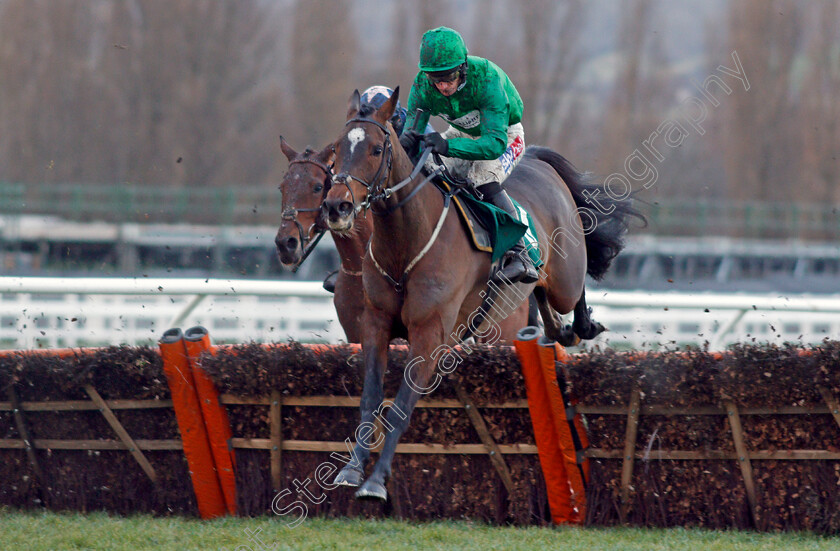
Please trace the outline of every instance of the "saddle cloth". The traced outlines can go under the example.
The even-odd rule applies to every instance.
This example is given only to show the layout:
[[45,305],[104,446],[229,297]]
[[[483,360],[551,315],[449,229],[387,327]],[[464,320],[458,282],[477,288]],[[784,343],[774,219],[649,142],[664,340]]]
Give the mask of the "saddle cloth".
[[[479,200],[469,192],[461,192],[452,197],[453,202],[457,208],[471,242],[477,250],[490,253],[492,263],[497,261],[524,236],[529,247],[529,254],[536,267],[542,266],[533,219],[517,201],[511,198],[517,210],[518,218],[511,217],[506,211],[486,202]],[[450,184],[437,178],[434,184],[444,193],[450,192]]]

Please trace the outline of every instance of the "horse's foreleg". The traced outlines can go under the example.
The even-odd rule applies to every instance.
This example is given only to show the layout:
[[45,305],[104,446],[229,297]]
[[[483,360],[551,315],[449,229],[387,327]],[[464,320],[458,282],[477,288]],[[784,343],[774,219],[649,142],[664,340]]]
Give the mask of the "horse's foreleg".
[[[435,346],[413,346],[420,339],[412,332],[413,340],[402,383],[393,404],[390,405],[387,417],[382,421],[386,432],[383,446],[378,460],[370,476],[356,493],[356,498],[372,498],[382,500],[387,500],[386,482],[391,473],[391,466],[399,440],[409,425],[412,413],[421,395],[430,394],[437,386],[440,375],[435,374],[436,364],[431,352]],[[439,344],[443,342],[443,331],[434,331],[432,336],[424,335],[427,342]],[[431,379],[435,375],[435,380]]]
[[[383,422],[383,427],[386,431],[384,444],[379,457],[370,476],[356,493],[356,497],[362,499],[376,499],[385,501],[387,497],[386,483],[391,473],[391,465],[399,439],[408,427],[413,410],[421,394],[412,390],[404,381],[394,402],[390,407],[387,415]],[[426,384],[426,382],[417,380],[417,384]]]
[[381,319],[371,319],[375,316],[365,316],[363,352],[365,374],[362,396],[360,402],[360,414],[361,420],[355,431],[356,442],[349,460],[335,478],[334,484],[356,487],[364,482],[364,469],[370,457],[371,449],[377,445],[373,440],[376,417],[374,413],[381,408],[384,396],[383,387],[383,377],[387,362],[387,356],[390,331],[390,324]]
[[536,295],[533,291],[529,296],[528,301],[528,326],[539,326],[540,322],[539,311],[539,304]]
[[574,333],[581,339],[593,339],[607,328],[591,319],[591,315],[590,308],[587,307],[585,299],[585,291],[583,291],[578,302],[576,304],[574,311],[574,318],[573,325]]

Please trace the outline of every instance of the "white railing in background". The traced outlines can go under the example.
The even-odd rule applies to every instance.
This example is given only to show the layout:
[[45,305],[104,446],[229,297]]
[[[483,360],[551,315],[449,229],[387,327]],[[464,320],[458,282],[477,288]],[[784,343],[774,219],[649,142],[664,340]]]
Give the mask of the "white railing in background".
[[[152,344],[170,327],[206,326],[215,342],[280,342],[292,339],[307,342],[341,343],[345,336],[337,321],[331,297],[318,282],[204,279],[29,278],[0,277],[0,348],[17,349],[92,346],[119,344]],[[647,348],[709,342],[712,350],[734,342],[779,342],[815,343],[840,334],[840,296],[771,296],[767,295],[658,293],[589,289],[586,300],[593,308],[593,317],[611,329],[591,344],[621,348]]]
[[593,306],[593,316],[611,330],[591,342],[621,348],[656,348],[690,344],[702,345],[708,341],[710,350],[719,350],[734,342],[752,343],[756,342],[814,344],[828,337],[834,339],[840,337],[840,295],[799,295],[720,293],[662,293],[596,290],[587,292],[587,303]]
[[331,295],[316,284],[305,282],[207,279],[86,278],[0,278],[0,348],[43,348],[155,343],[169,327],[203,325],[209,330],[214,342],[273,342],[291,339],[303,341],[338,342],[344,335],[337,321]]

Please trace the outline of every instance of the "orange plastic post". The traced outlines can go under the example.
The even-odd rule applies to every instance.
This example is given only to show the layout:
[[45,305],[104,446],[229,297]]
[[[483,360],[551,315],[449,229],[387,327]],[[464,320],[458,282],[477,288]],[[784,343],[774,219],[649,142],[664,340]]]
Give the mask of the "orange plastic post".
[[211,348],[211,341],[208,331],[203,327],[197,326],[187,330],[184,334],[184,342],[202,412],[212,454],[228,512],[232,515],[236,514],[235,456],[232,444],[232,431],[226,408],[221,404],[219,394],[214,384],[200,364],[199,358],[202,352]]
[[168,329],[158,341],[164,369],[170,388],[177,421],[200,515],[203,520],[226,515],[227,510],[224,497],[216,471],[201,409],[187,355],[182,333],[180,329]]
[[568,360],[568,355],[563,347],[554,341],[543,336],[537,340],[537,351],[540,359],[541,373],[543,377],[552,415],[557,432],[559,446],[563,457],[572,494],[572,503],[576,511],[574,522],[581,522],[585,518],[586,498],[585,492],[588,481],[589,463],[582,453],[588,445],[584,431],[579,430],[582,424],[571,403],[564,389],[561,389],[558,382],[555,362],[559,359]]
[[514,344],[524,374],[529,409],[541,466],[544,476],[552,519],[555,524],[569,523],[577,520],[571,498],[571,492],[564,459],[558,439],[558,435],[542,370],[537,342],[540,332],[538,327],[529,326],[520,330],[515,339]]
[[[573,424],[577,435],[580,441],[581,450],[585,450],[589,448],[589,443],[585,425],[581,414],[575,410]],[[568,380],[568,374],[565,366],[571,363],[572,359],[563,346],[555,342],[555,347],[556,359],[563,364],[562,368],[564,372],[566,380]],[[583,464],[583,474],[586,485],[588,485],[590,478],[590,466],[589,459],[584,457]],[[578,400],[567,395],[564,389],[561,389],[564,401],[572,407],[577,406]]]

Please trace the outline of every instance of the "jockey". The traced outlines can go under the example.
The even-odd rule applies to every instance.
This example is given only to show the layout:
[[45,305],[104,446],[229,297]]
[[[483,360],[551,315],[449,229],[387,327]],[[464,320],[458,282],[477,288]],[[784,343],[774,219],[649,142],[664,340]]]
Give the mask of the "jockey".
[[[411,129],[414,125],[425,126],[434,114],[449,122],[449,127],[442,133],[432,133],[424,136],[408,131],[399,138],[403,147],[411,156],[420,142],[440,155],[443,163],[452,174],[470,180],[478,189],[483,199],[518,219],[514,205],[501,184],[520,160],[524,150],[524,130],[521,123],[523,103],[511,80],[499,67],[487,59],[469,55],[463,37],[456,31],[445,26],[427,31],[423,36],[420,49],[419,71],[411,88],[407,102],[408,112],[404,127]],[[511,282],[531,283],[538,280],[538,274],[527,254],[521,254],[525,249],[524,236],[503,258],[501,273]]]

